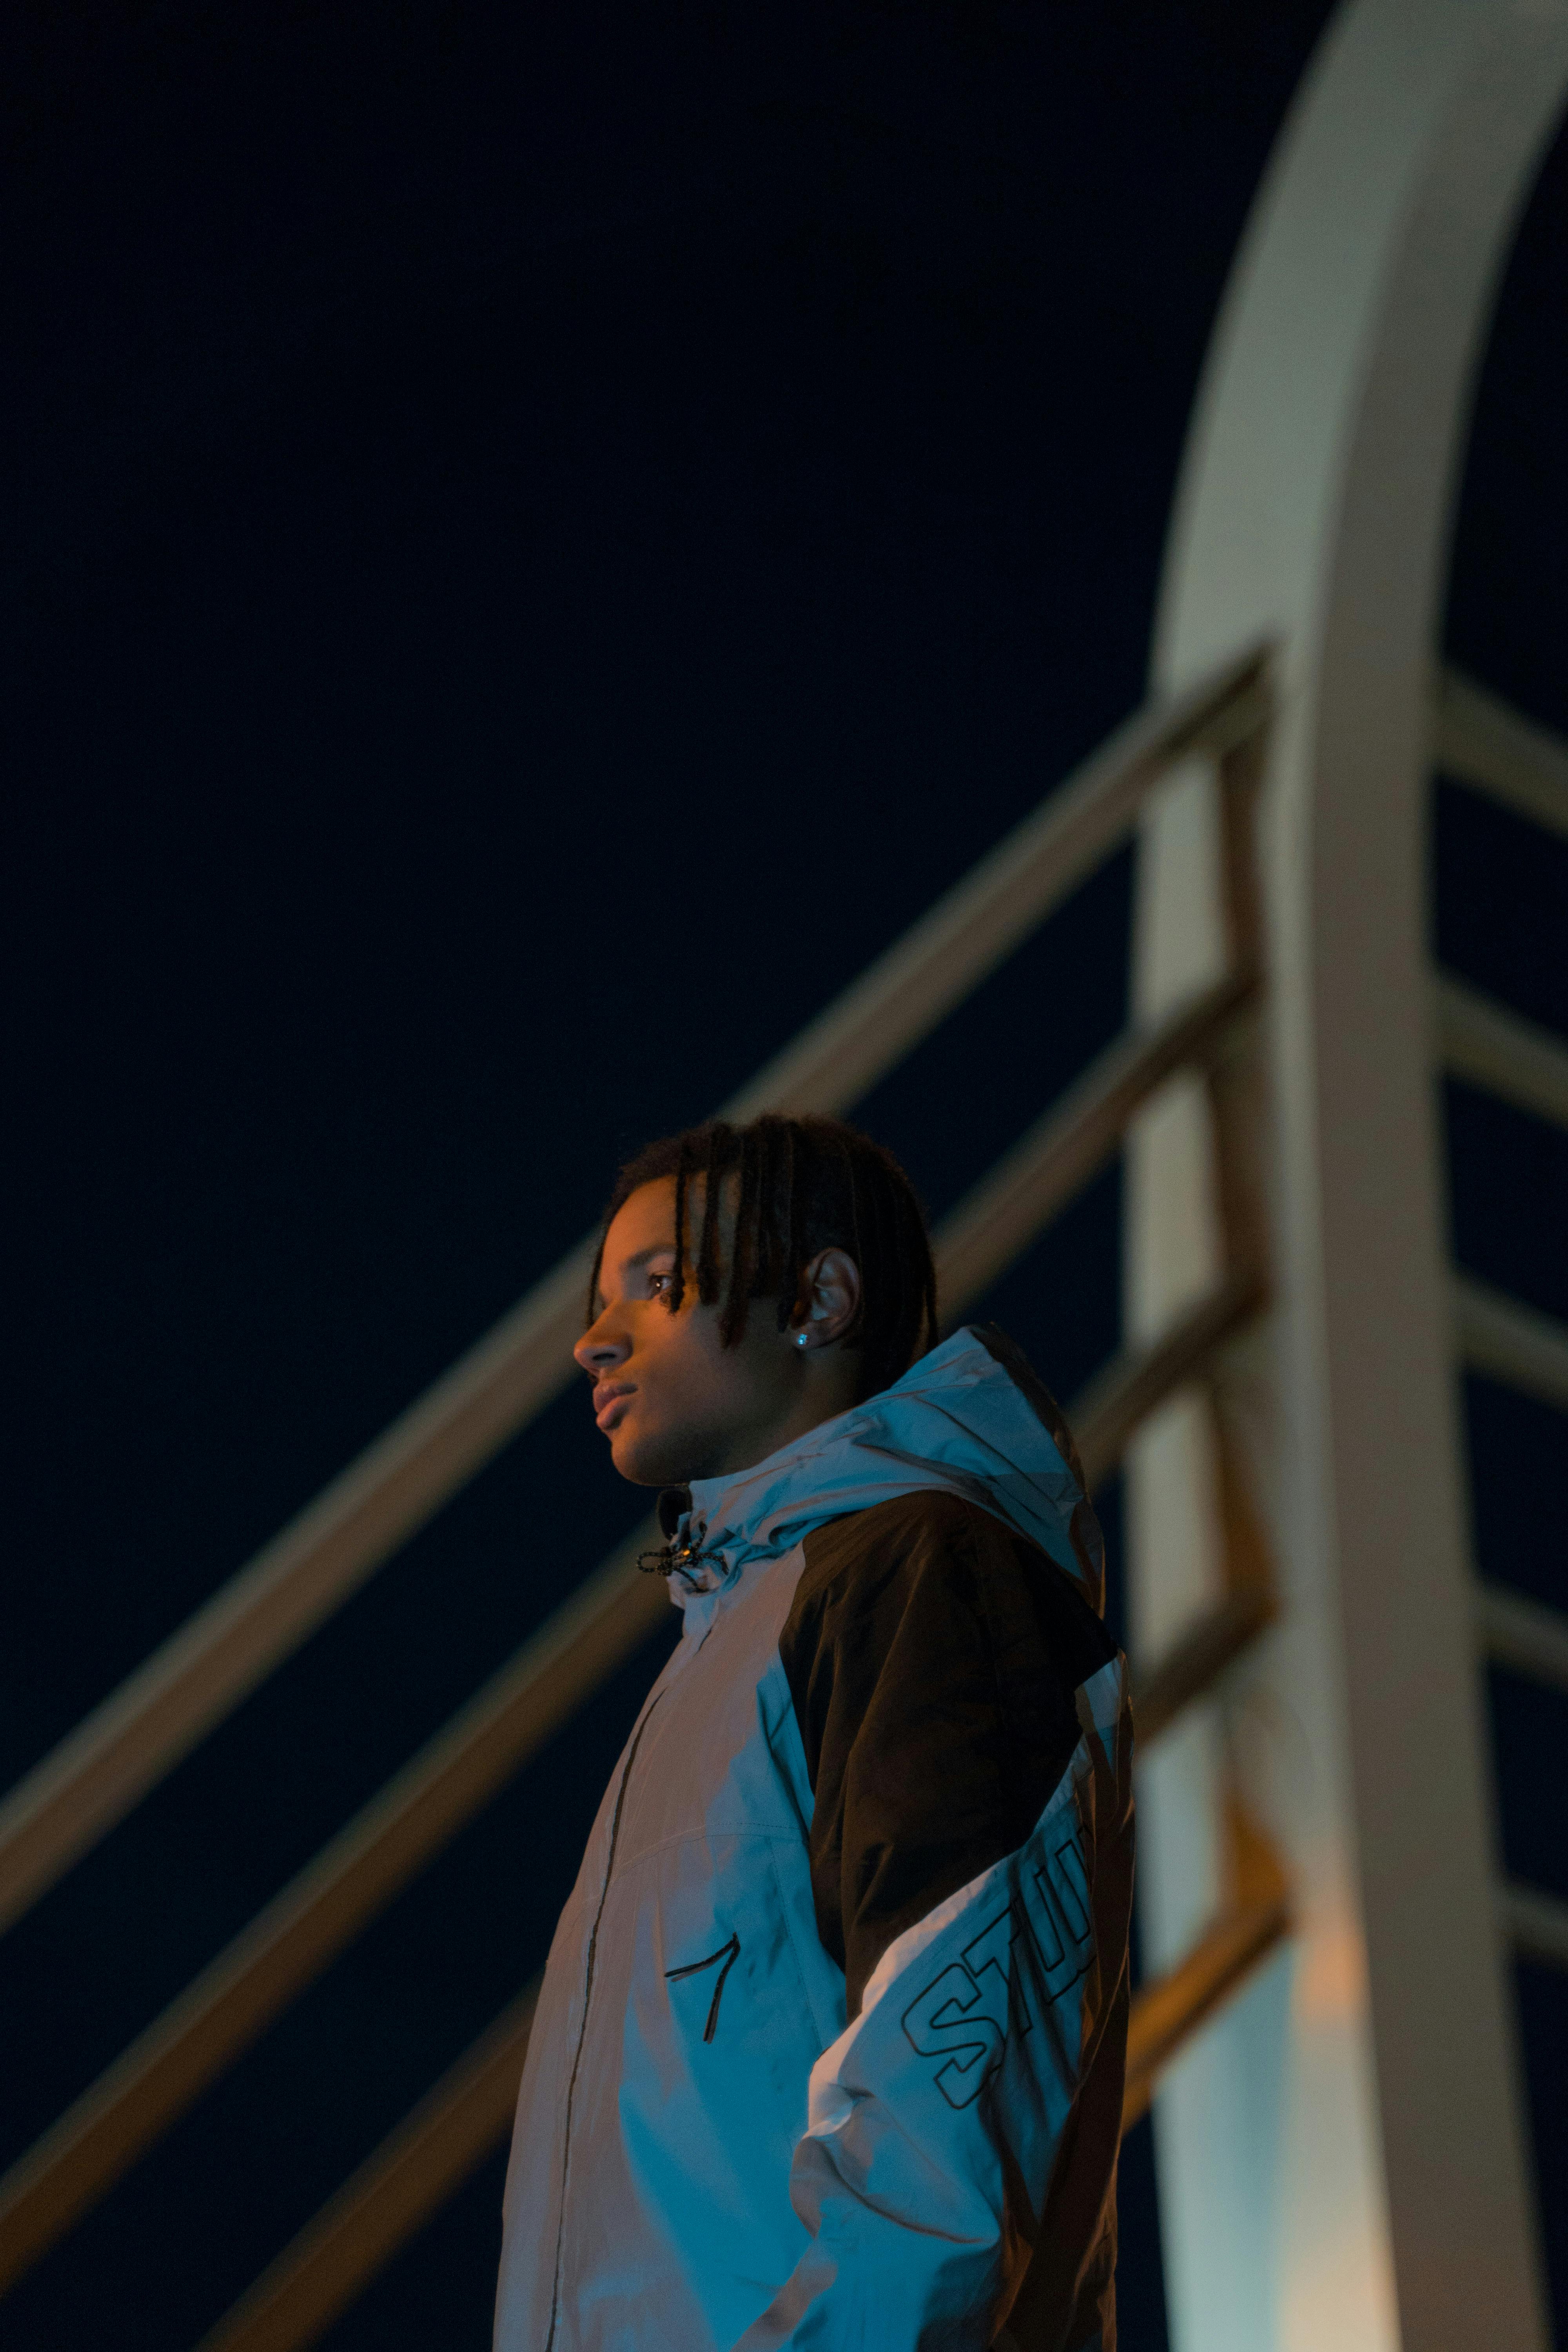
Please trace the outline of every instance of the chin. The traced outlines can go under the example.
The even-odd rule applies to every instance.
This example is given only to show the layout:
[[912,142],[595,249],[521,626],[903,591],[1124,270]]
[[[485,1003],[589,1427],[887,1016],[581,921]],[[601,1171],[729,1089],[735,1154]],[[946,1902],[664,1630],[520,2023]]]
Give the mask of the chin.
[[690,1474],[686,1465],[686,1449],[658,1434],[626,1430],[624,1425],[613,1434],[611,1444],[612,1461],[616,1471],[626,1482],[651,1488],[687,1484]]

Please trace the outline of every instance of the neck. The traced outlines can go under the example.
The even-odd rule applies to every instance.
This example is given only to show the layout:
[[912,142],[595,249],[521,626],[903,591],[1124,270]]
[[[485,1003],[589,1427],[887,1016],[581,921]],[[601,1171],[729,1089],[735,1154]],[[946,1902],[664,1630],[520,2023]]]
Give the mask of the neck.
[[855,1401],[853,1376],[823,1359],[824,1378],[810,1377],[816,1368],[807,1367],[808,1377],[792,1408],[766,1423],[727,1432],[713,1444],[699,1467],[693,1468],[686,1481],[732,1476],[752,1467],[851,1407]]

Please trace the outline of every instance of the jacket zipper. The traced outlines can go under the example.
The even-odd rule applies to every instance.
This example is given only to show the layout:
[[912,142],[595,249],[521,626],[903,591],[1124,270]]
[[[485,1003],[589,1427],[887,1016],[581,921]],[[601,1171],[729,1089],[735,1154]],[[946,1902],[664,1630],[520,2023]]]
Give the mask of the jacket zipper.
[[611,1883],[621,1818],[631,1770],[643,1735],[662,1692],[653,1697],[637,1729],[628,1750],[613,1816],[604,1883],[587,1947],[582,2021],[567,2092],[563,2142],[561,2200],[558,2220],[550,2329],[544,2352],[552,2352],[558,2321],[573,2109],[576,2083],[584,2047],[595,1960],[597,1937]]

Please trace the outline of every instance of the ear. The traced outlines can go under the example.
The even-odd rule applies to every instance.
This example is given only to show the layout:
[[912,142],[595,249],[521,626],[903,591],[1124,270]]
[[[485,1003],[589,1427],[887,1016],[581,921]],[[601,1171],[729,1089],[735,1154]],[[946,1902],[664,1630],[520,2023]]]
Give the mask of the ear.
[[845,1250],[831,1245],[818,1253],[804,1270],[799,1292],[804,1312],[798,1314],[794,1328],[795,1336],[805,1335],[807,1348],[823,1348],[839,1339],[854,1322],[861,1301],[861,1279],[858,1266]]

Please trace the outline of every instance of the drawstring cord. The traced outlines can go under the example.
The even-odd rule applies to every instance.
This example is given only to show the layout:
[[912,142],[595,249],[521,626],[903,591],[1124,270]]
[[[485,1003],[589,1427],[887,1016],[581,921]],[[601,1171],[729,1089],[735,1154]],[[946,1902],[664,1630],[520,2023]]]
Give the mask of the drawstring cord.
[[705,1552],[689,1539],[678,1544],[673,1539],[659,1549],[640,1553],[637,1565],[642,1573],[668,1575],[678,1571],[689,1577],[693,1570],[710,1560],[720,1560],[721,1554]]

